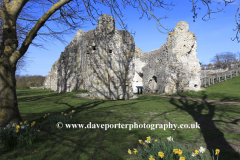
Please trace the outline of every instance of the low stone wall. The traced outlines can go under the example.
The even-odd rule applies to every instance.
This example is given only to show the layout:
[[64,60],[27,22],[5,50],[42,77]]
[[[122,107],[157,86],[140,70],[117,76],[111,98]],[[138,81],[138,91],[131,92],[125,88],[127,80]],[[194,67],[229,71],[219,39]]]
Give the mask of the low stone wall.
[[43,86],[39,87],[30,87],[30,89],[43,89]]

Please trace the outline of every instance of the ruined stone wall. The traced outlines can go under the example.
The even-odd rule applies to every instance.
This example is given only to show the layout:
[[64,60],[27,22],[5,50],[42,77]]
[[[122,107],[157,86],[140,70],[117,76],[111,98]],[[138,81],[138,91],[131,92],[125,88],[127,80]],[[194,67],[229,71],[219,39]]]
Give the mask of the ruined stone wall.
[[128,99],[132,97],[134,92],[138,92],[136,86],[143,86],[145,92],[173,93],[190,90],[200,91],[201,82],[200,80],[201,70],[199,62],[196,57],[197,49],[197,40],[194,34],[189,31],[189,24],[183,21],[178,23],[173,32],[168,33],[167,42],[158,49],[148,52],[143,52],[140,48],[136,47],[132,36],[126,31],[118,30],[115,26],[115,20],[109,15],[103,14],[99,19],[96,29],[85,32],[82,30],[78,30],[74,38],[61,54],[59,60],[54,64],[58,68],[52,68],[51,73],[47,75],[44,83],[46,88],[49,87],[53,90],[57,90],[58,93],[84,89],[88,90],[91,98],[110,99]]
[[[187,22],[182,21],[178,23],[173,32],[169,32],[168,35],[167,42],[158,49],[148,52],[143,52],[138,48],[136,48],[136,53],[134,61],[135,67],[136,67],[135,74],[133,81],[133,86],[142,84],[145,92],[153,92],[168,93],[170,94],[183,91],[192,90],[196,91],[200,90],[201,83],[200,78],[201,72],[199,61],[196,57],[197,49],[197,44],[195,35],[191,32],[189,32],[189,26]],[[134,88],[134,92],[138,91]],[[138,75],[141,74],[141,76]]]
[[90,92],[90,96],[94,98],[107,99],[128,99],[133,96],[132,86],[130,82],[132,77],[132,62],[131,62],[134,52],[135,45],[133,37],[126,31],[118,31],[115,25],[115,20],[111,16],[103,14],[99,19],[96,29],[85,32],[83,30],[79,30],[71,43],[66,47],[64,52],[62,52],[58,66],[58,93],[63,92],[70,92],[73,90],[86,89]]
[[47,76],[46,76],[43,84],[43,88],[45,89],[49,89],[49,88],[54,91],[57,91],[57,77],[58,65],[58,61],[60,60],[57,60],[53,65],[51,68],[51,72],[48,72]]
[[50,81],[50,76],[51,72],[48,72],[43,83],[43,89],[49,89],[50,87],[51,79]]

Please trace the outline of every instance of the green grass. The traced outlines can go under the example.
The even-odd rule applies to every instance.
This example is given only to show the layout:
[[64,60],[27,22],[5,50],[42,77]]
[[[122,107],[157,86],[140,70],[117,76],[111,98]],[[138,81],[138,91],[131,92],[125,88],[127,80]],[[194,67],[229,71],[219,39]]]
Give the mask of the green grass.
[[[81,98],[74,96],[83,91],[77,91],[69,93],[48,92],[51,90],[33,89],[19,89],[17,92],[18,101],[21,117],[29,122],[36,121],[36,125],[42,126],[46,131],[40,133],[40,140],[36,142],[31,146],[18,147],[10,151],[0,150],[1,159],[46,160],[44,159],[52,160],[56,159],[61,160],[67,159],[76,160],[100,159],[109,160],[135,160],[139,159],[137,156],[128,154],[128,149],[136,148],[141,145],[138,142],[139,139],[145,140],[148,136],[166,139],[169,135],[173,137],[174,142],[181,144],[190,143],[194,149],[199,149],[202,145],[206,150],[207,155],[212,154],[212,149],[220,149],[219,159],[227,159],[236,160],[240,158],[238,149],[240,144],[240,126],[239,119],[240,107],[207,103],[148,96],[142,95],[138,99],[113,101],[105,100],[94,100]],[[48,113],[53,114],[64,112],[68,113],[73,110],[75,110],[72,123],[88,125],[90,121],[93,124],[132,124],[135,122],[139,124],[147,123],[150,124],[173,124],[196,124],[197,121],[200,125],[201,129],[157,129],[153,130],[149,129],[110,129],[106,130],[102,129],[68,129],[64,128],[60,129],[54,128],[51,129],[44,125],[44,120],[43,116]],[[238,90],[240,90],[240,76],[214,85],[201,92],[189,92],[178,94],[190,97],[221,100],[240,102]]]
[[205,99],[223,101],[236,102],[240,102],[240,76],[238,76],[232,79],[229,79],[223,82],[217,83],[209,87],[205,88],[206,89],[198,92],[195,92],[191,91],[189,92],[183,92],[175,94],[172,94],[172,96],[176,96],[187,97]]

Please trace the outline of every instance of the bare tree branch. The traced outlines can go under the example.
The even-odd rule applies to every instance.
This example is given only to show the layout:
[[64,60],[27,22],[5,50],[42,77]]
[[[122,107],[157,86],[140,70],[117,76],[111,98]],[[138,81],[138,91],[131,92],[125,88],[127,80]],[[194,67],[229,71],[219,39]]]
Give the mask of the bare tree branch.
[[[237,20],[237,16],[240,6],[240,4],[236,12],[235,16],[235,20],[237,25],[235,30],[233,28],[233,32],[234,31],[237,31],[236,35],[234,39],[231,38],[231,39],[233,42],[236,38],[238,43],[240,42],[238,35],[240,31],[240,25]],[[240,18],[240,13],[239,16]]]

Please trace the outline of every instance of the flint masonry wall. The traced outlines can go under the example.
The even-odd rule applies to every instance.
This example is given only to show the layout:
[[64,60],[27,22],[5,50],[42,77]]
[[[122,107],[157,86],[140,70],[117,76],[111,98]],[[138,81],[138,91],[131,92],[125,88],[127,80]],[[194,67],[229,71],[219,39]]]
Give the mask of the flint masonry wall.
[[48,72],[47,76],[46,76],[44,81],[43,86],[44,89],[51,88],[51,90],[57,91],[57,77],[58,65],[58,61],[60,60],[57,60],[53,65],[51,68],[51,72]]
[[[133,79],[133,86],[142,84],[145,92],[155,92],[166,93],[170,94],[190,90],[199,91],[201,84],[200,78],[201,72],[200,74],[201,69],[199,61],[196,57],[197,44],[196,42],[197,40],[195,36],[192,32],[189,32],[189,26],[187,22],[182,21],[178,23],[173,32],[168,32],[167,42],[158,49],[148,52],[143,52],[138,48],[136,48],[134,60],[135,68],[135,76]],[[137,92],[137,89],[134,89],[134,92]]]
[[[131,61],[134,53],[135,44],[132,36],[128,32],[120,30],[118,31],[115,25],[115,21],[110,15],[103,14],[99,19],[96,29],[85,32],[83,30],[79,30],[71,42],[65,49],[65,51],[61,53],[60,57],[57,63],[57,89],[58,93],[65,92],[70,92],[74,90],[86,89],[90,92],[90,96],[94,98],[107,99],[128,99],[132,97],[133,93],[131,83],[133,76],[133,66]],[[52,90],[56,90],[56,88],[51,88]],[[47,84],[46,87],[50,87]]]
[[99,19],[96,29],[85,32],[82,30],[78,30],[74,38],[61,54],[59,60],[53,65],[57,66],[57,70],[52,67],[52,71],[46,77],[44,85],[46,89],[48,87],[59,92],[69,92],[76,90],[84,89],[88,90],[92,98],[109,99],[128,99],[132,97],[134,92],[138,92],[136,86],[143,86],[145,92],[173,93],[190,90],[200,91],[201,82],[200,80],[201,70],[200,65],[196,55],[197,44],[195,35],[189,31],[189,24],[183,21],[178,23],[173,32],[168,33],[167,42],[160,48],[147,53],[142,51],[135,45],[133,37],[127,31],[118,31],[115,25],[115,21],[111,16],[103,14]]

